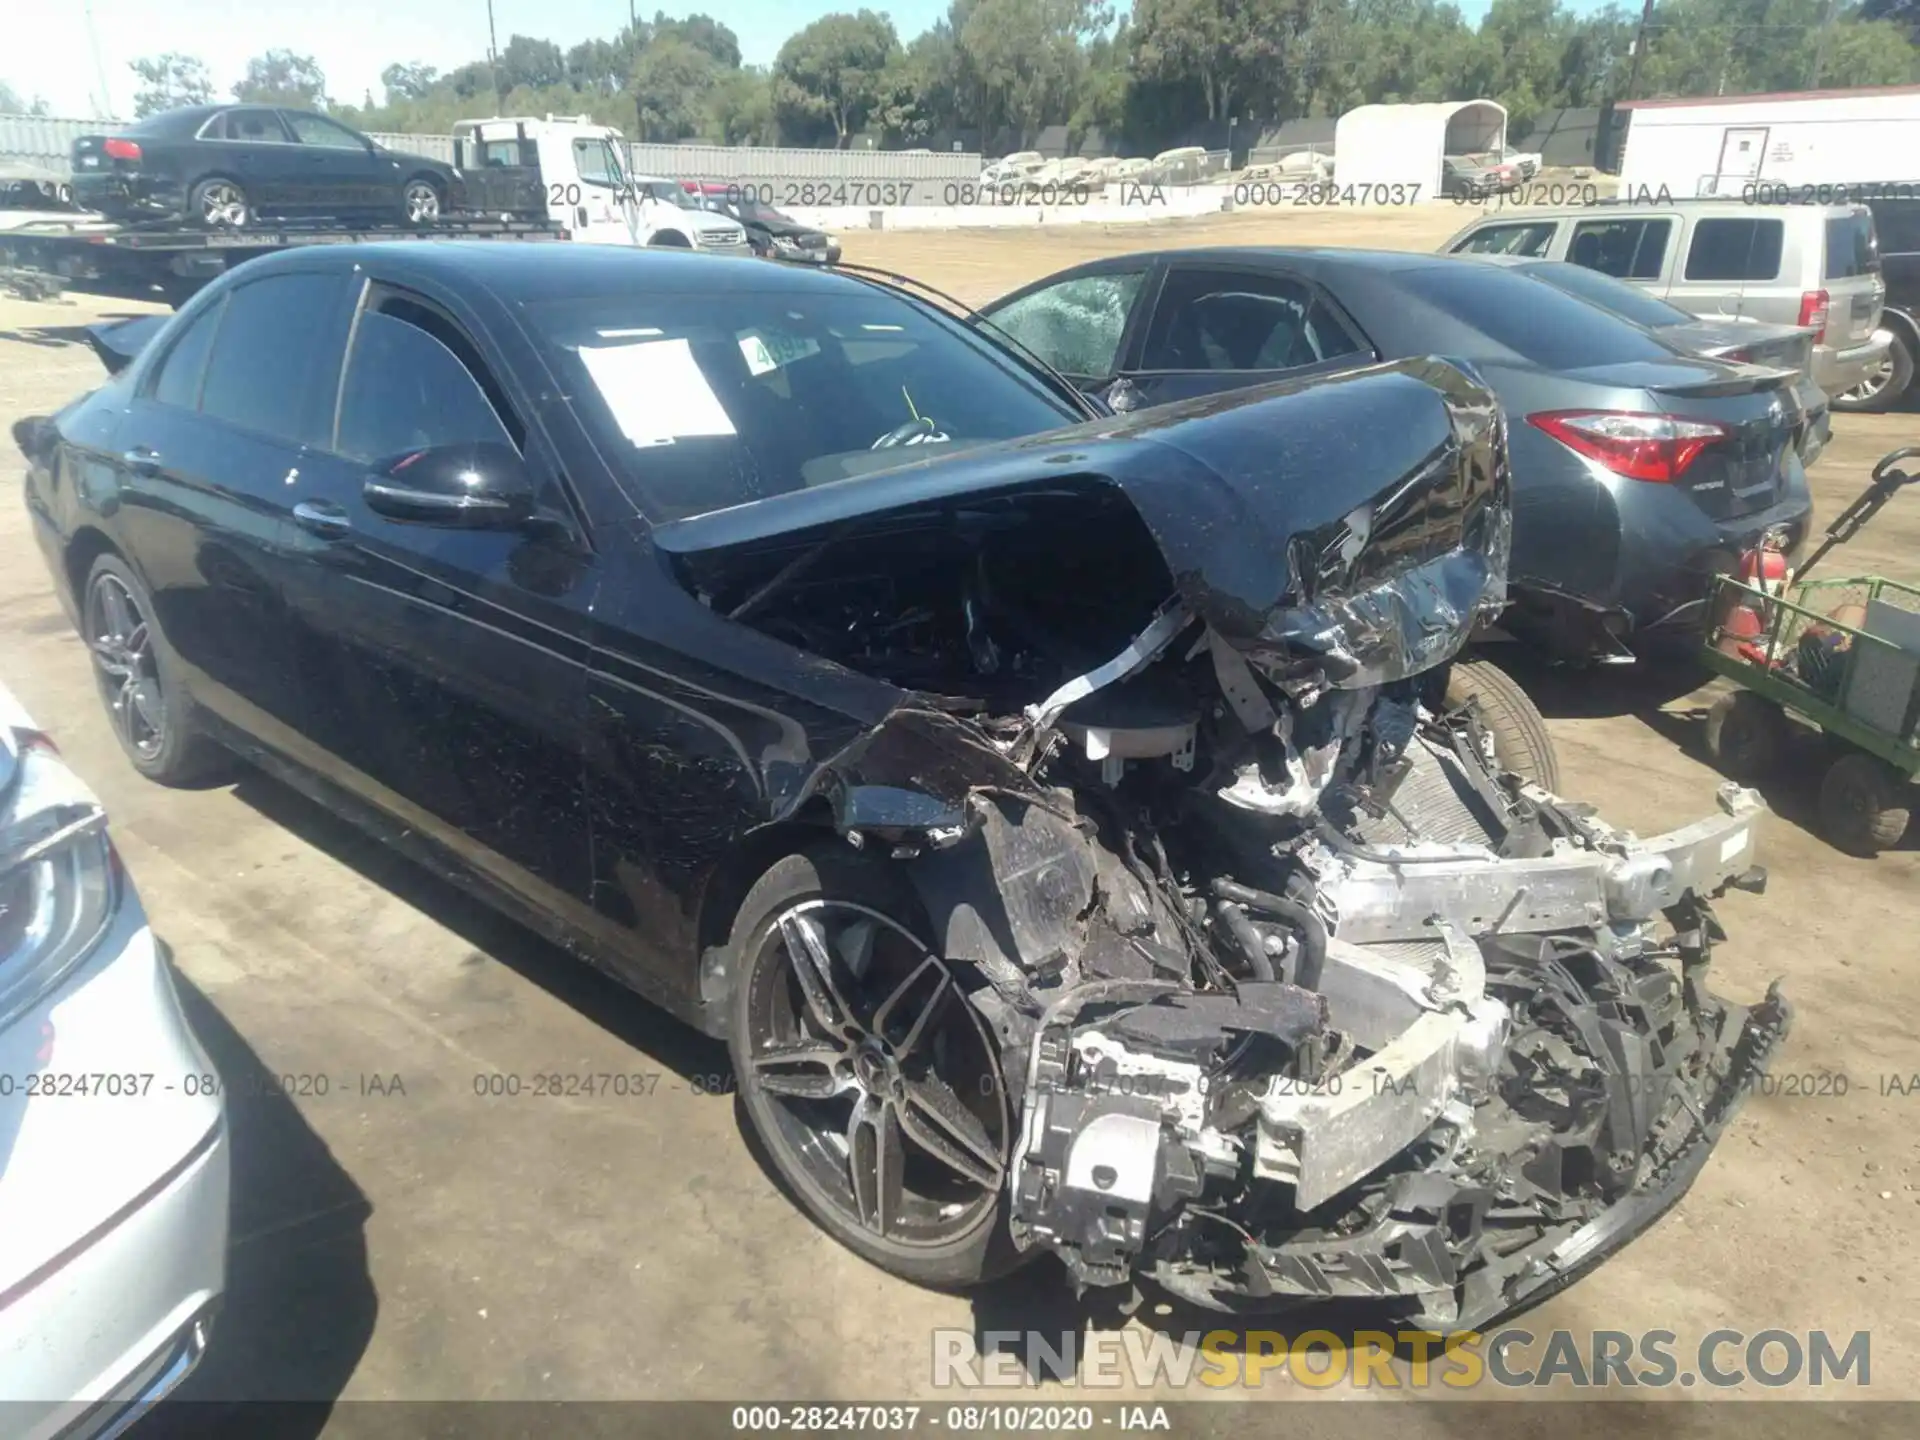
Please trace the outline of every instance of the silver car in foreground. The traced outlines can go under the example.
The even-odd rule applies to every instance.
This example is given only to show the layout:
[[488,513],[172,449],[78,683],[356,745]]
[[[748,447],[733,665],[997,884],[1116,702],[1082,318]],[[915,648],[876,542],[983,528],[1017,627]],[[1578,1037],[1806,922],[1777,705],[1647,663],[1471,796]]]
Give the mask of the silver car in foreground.
[[[219,1080],[181,1011],[168,963],[107,834],[104,811],[4,686],[0,686],[0,1429],[23,1440],[114,1435],[178,1384],[198,1362],[225,1289],[230,1149]],[[145,704],[142,655],[128,644],[113,657],[123,677],[116,699],[129,712]]]

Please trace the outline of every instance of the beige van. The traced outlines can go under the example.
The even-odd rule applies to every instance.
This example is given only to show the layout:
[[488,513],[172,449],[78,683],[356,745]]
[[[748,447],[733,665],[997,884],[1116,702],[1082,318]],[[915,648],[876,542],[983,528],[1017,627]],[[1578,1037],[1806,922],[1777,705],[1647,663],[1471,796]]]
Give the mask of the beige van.
[[1862,204],[1755,204],[1719,199],[1666,199],[1656,204],[1640,199],[1571,207],[1514,208],[1485,214],[1443,244],[1443,253],[1500,253],[1567,261],[1640,285],[1683,310],[1707,319],[1743,318],[1815,329],[1814,380],[1831,397],[1854,388],[1884,364],[1892,337],[1879,328],[1885,292],[1872,213]]

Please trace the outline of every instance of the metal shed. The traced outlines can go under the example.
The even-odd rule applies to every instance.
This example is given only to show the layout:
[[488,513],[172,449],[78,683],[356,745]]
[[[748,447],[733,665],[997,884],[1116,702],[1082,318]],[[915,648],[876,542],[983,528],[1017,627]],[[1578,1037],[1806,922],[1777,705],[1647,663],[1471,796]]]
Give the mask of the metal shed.
[[1343,191],[1349,186],[1418,188],[1417,199],[1426,200],[1439,197],[1442,156],[1497,151],[1505,146],[1507,116],[1504,107],[1489,99],[1410,104],[1374,104],[1357,107],[1338,118],[1335,134],[1335,177]]
[[1622,102],[1631,116],[1620,179],[1627,193],[1665,190],[1674,196],[1708,196],[1770,200],[1777,192],[1771,187],[1914,180],[1920,173],[1920,85],[1686,99]]

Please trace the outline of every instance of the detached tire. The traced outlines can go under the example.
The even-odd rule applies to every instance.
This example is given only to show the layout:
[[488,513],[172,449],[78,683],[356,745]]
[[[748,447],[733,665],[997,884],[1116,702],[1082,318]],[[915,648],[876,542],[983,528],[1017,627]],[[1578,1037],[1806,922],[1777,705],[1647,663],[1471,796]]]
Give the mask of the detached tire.
[[1556,750],[1541,713],[1519,685],[1499,667],[1484,659],[1457,660],[1449,670],[1444,703],[1453,710],[1475,701],[1492,743],[1499,766],[1558,794],[1561,782]]
[[[743,1107],[772,1165],[809,1214],[835,1240],[877,1266],[914,1283],[948,1289],[973,1285],[1013,1269],[1022,1261],[1008,1232],[1008,1171],[1017,1123],[1001,1083],[997,1042],[947,966],[926,949],[927,922],[910,887],[892,863],[828,844],[778,861],[751,887],[736,916],[723,960],[733,984],[729,1046]],[[813,962],[803,976],[796,953],[825,959],[825,977]]]
[[1818,807],[1823,831],[1833,843],[1853,853],[1872,856],[1900,842],[1908,826],[1910,815],[1907,778],[1877,758],[1856,750],[1841,755],[1828,769],[1821,786]]
[[1748,690],[1737,690],[1719,698],[1708,711],[1705,740],[1709,752],[1719,769],[1731,779],[1746,782],[1762,778],[1773,771],[1787,742],[1787,722],[1777,707]]
[[1904,337],[1895,331],[1888,355],[1888,368],[1874,379],[1832,398],[1831,409],[1852,413],[1878,413],[1890,409],[1905,395],[1913,380],[1915,363],[1914,357]]

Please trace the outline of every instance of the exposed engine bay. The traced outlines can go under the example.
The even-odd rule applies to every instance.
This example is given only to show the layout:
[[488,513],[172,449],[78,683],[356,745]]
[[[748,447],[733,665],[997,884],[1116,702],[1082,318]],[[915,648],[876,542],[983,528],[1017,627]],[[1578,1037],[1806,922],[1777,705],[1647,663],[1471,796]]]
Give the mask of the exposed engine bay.
[[[1497,767],[1476,711],[1443,709],[1445,664],[1504,599],[1509,504],[1503,421],[1488,395],[1457,369],[1418,361],[1248,404],[1245,396],[1106,421],[1080,449],[1053,441],[1044,477],[993,456],[920,463],[886,504],[862,500],[826,522],[662,543],[683,585],[705,605],[821,661],[904,692],[884,718],[812,774],[794,806],[824,803],[847,840],[900,866],[921,902],[932,946],[993,1034],[1015,1129],[1003,1164],[1014,1243],[1056,1252],[1081,1287],[1130,1287],[1138,1275],[1214,1310],[1254,1311],[1331,1298],[1377,1300],[1438,1331],[1479,1325],[1567,1282],[1642,1229],[1683,1194],[1789,1021],[1777,992],[1749,1010],[1707,989],[1718,895],[1765,883],[1753,860],[1762,802],[1727,785],[1711,818],[1643,841]],[[1335,439],[1346,424],[1395,415],[1391,461],[1366,474]],[[1311,395],[1313,436],[1286,430],[1290,411]],[[1247,479],[1291,475],[1286,494]]]

